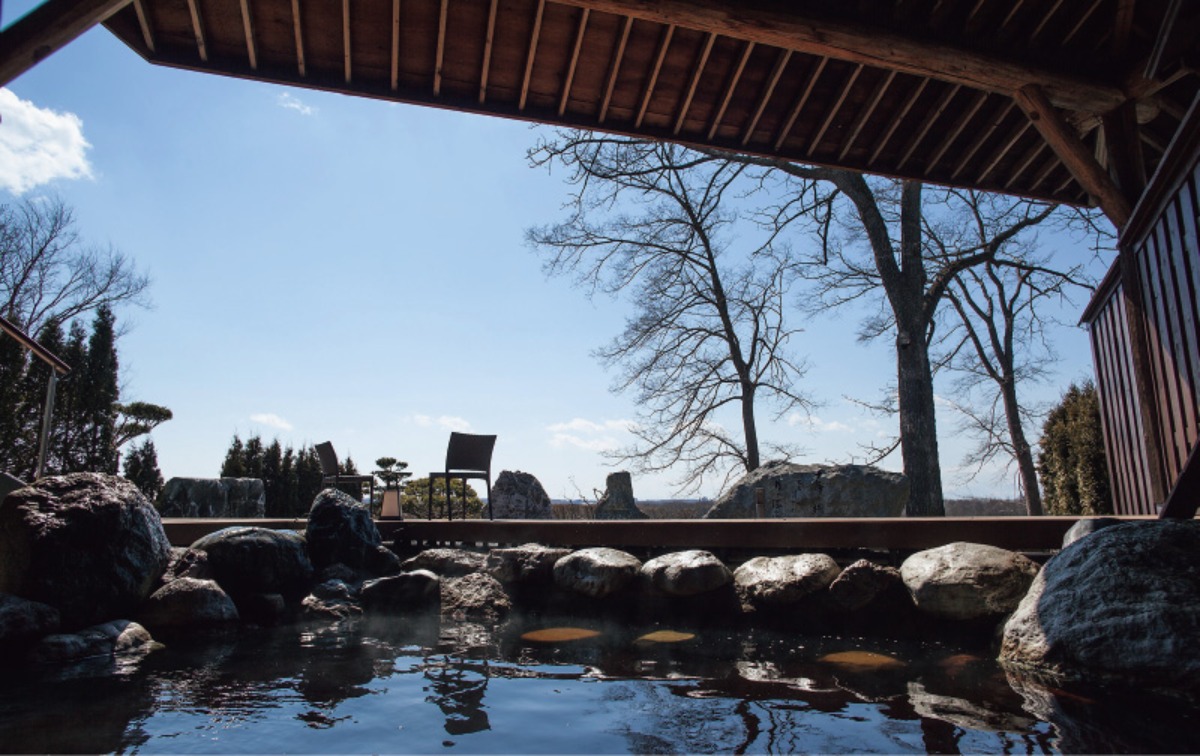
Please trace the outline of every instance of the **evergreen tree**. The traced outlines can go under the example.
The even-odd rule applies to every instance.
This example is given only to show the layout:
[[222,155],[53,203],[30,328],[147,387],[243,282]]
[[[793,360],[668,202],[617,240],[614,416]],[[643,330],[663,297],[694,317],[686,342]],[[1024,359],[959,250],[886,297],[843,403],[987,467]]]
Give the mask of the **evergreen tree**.
[[147,438],[141,445],[130,445],[124,459],[124,476],[136,485],[151,501],[155,500],[163,488],[164,480],[158,465],[156,450],[152,439]]
[[24,437],[24,422],[18,410],[22,396],[22,382],[25,372],[26,353],[22,346],[14,339],[0,335],[0,470],[4,470],[24,478],[23,465],[18,447]]
[[266,513],[268,517],[279,516],[274,512],[284,503],[281,496],[282,468],[283,451],[279,440],[275,439],[266,449],[263,455],[262,472],[266,504]]
[[236,478],[245,477],[246,470],[244,446],[239,436],[235,433],[222,465],[220,472],[220,477],[232,477]]
[[1056,515],[1097,515],[1112,514],[1112,503],[1097,392],[1093,383],[1089,380],[1080,387],[1071,384],[1061,403],[1049,414],[1044,425],[1038,466],[1047,514]]
[[276,501],[274,505],[269,497],[267,503],[268,513],[274,512],[274,516],[289,517],[302,515],[298,497],[298,482],[296,468],[296,456],[294,451],[290,446],[284,449],[280,464],[280,471]]
[[[429,478],[417,478],[412,480],[401,490],[401,506],[404,516],[410,518],[424,518],[428,517]],[[435,479],[433,483],[433,518],[442,519],[447,517],[446,504],[446,479]],[[466,484],[466,501],[467,518],[478,519],[482,517],[482,513],[485,505],[471,485]],[[453,479],[450,487],[455,518],[462,518],[463,506],[463,491],[464,485],[462,479]]]
[[322,488],[323,474],[319,459],[314,447],[308,446],[302,448],[298,454],[296,467],[297,473],[297,496],[296,505],[300,514],[307,514],[316,496]]
[[115,444],[117,415],[116,407],[119,399],[118,376],[118,364],[113,313],[106,305],[97,310],[88,344],[83,373],[84,382],[80,405],[84,420],[83,433],[82,465],[77,469],[117,474],[118,466],[118,451]]
[[260,436],[256,434],[246,440],[244,454],[244,465],[245,471],[243,477],[263,479],[263,473],[265,450]]

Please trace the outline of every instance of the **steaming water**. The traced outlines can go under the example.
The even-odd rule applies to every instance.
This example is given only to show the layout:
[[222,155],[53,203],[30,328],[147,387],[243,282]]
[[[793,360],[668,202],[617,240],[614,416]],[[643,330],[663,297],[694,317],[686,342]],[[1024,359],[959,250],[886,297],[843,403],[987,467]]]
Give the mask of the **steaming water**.
[[765,632],[577,624],[600,633],[558,633],[545,621],[528,620],[497,633],[466,623],[385,624],[245,631],[233,638],[174,642],[139,659],[95,661],[64,667],[6,669],[0,682],[0,749],[6,752],[235,753],[680,753],[1127,752],[1200,750],[1197,709],[1127,690],[1056,691],[1010,675],[984,656],[945,645],[805,637]]

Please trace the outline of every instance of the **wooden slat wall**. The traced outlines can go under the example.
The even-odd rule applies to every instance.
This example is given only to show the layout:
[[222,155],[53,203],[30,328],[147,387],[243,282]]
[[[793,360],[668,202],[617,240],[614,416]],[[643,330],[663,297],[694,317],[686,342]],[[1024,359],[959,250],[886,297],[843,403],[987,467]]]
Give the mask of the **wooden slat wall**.
[[1152,466],[1158,465],[1169,488],[1179,478],[1200,435],[1200,191],[1200,107],[1194,104],[1163,165],[1150,184],[1121,240],[1122,254],[1131,254],[1136,262],[1145,324],[1151,390],[1145,399],[1153,403],[1158,425],[1151,429],[1161,451],[1158,459],[1151,459],[1142,436],[1143,408],[1135,382],[1123,288],[1115,267],[1083,316],[1090,330],[1116,510],[1122,514],[1153,514],[1162,502],[1153,500],[1150,485]]

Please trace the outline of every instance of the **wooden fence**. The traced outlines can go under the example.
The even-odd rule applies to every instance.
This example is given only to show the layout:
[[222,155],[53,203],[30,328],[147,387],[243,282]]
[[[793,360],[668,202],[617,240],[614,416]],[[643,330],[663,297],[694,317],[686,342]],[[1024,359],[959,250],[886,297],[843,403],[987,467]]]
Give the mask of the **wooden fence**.
[[1197,444],[1200,413],[1200,143],[1200,103],[1195,102],[1121,236],[1121,259],[1115,264],[1084,313],[1083,320],[1090,330],[1115,507],[1120,514],[1156,514],[1170,497],[1175,506],[1188,499],[1175,514],[1192,517],[1199,491],[1172,491],[1180,480]]

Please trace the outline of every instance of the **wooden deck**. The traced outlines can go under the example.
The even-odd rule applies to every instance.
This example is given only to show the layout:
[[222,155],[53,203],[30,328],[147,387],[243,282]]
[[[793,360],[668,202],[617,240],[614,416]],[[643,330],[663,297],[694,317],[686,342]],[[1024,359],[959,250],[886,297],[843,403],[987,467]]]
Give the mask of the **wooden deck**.
[[[961,541],[987,544],[1023,552],[1051,551],[1060,548],[1063,536],[1078,517],[975,517],[971,518],[836,518],[816,519],[592,521],[542,520],[378,520],[382,537],[404,548],[435,544],[508,545],[531,543],[571,547],[608,546],[643,550],[678,550],[682,549],[790,551],[833,550],[876,550],[909,552]],[[304,529],[305,519],[231,520],[165,518],[163,523],[172,545],[186,546],[207,533],[237,525],[285,529]]]

